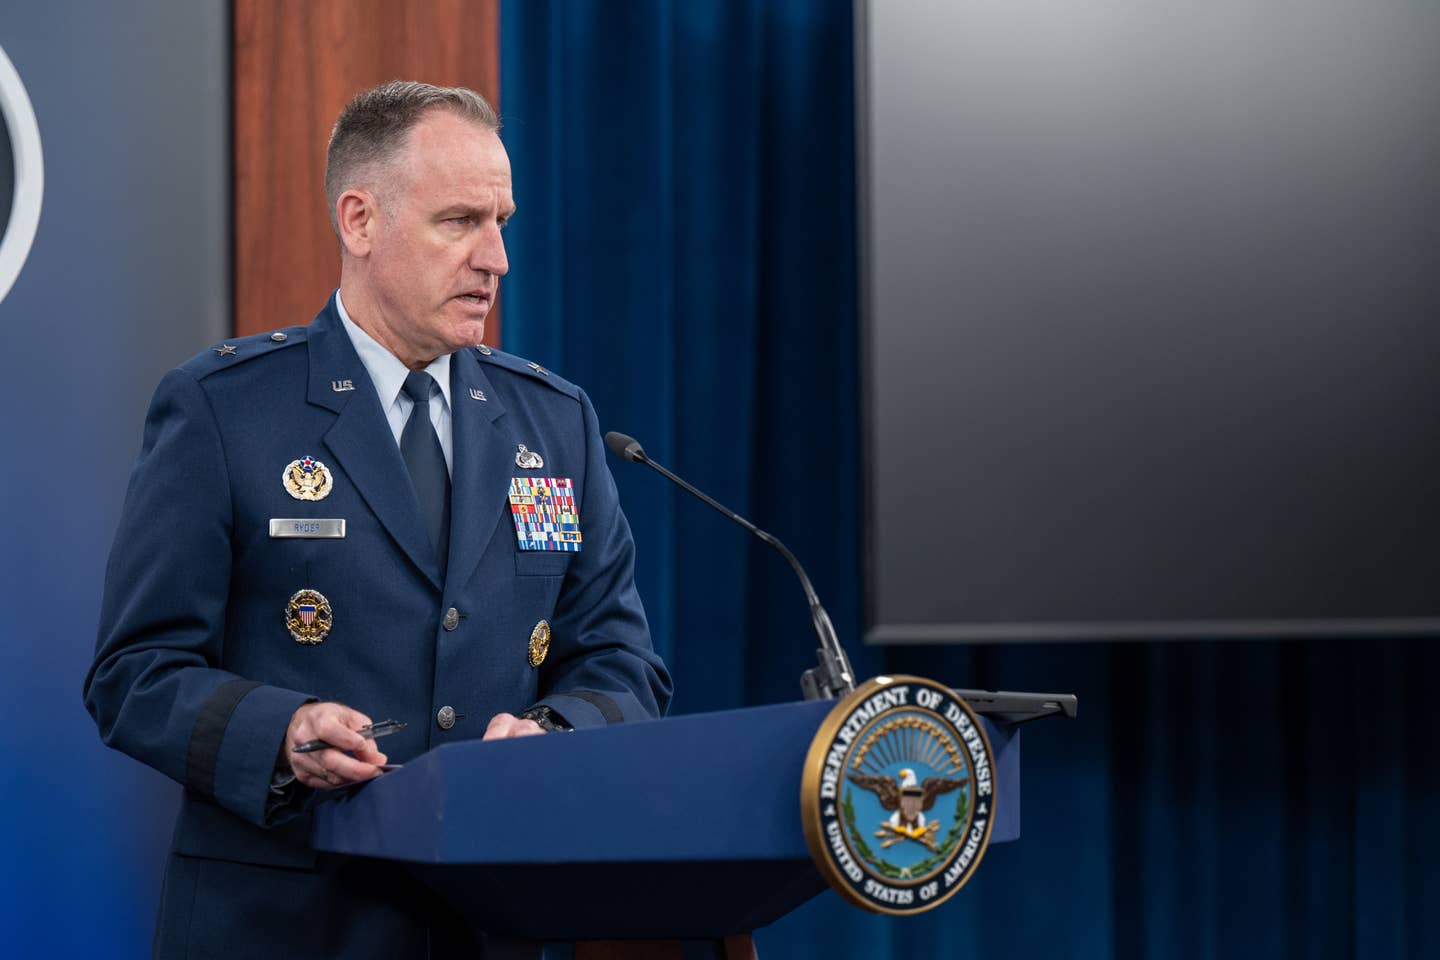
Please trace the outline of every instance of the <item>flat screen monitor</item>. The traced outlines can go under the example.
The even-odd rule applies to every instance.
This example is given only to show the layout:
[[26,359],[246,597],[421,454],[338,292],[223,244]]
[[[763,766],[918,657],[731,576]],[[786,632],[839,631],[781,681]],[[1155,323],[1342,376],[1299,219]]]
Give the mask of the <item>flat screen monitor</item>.
[[879,0],[857,4],[868,640],[878,643],[1427,634],[1440,631],[1440,10],[1407,0],[1313,0],[1304,4],[1130,0]]

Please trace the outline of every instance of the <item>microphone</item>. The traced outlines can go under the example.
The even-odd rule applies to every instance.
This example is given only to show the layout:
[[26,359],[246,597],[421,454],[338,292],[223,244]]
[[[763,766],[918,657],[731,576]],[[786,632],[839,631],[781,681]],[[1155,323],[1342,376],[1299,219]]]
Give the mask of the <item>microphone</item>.
[[715,500],[677,475],[648,457],[639,442],[632,437],[613,431],[605,435],[605,443],[612,453],[624,460],[647,465],[675,484],[744,528],[780,553],[795,572],[805,593],[819,646],[816,652],[819,665],[804,672],[800,679],[805,700],[834,699],[853,690],[855,686],[852,669],[836,635],[831,619],[823,607],[807,575],[795,557],[780,540]]

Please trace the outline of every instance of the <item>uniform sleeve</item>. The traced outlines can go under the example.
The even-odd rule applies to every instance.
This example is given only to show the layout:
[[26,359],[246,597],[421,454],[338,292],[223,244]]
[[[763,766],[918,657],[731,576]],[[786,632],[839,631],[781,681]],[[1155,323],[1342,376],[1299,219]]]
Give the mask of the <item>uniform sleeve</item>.
[[585,491],[580,505],[584,547],[571,560],[552,625],[550,654],[542,668],[540,705],[548,706],[577,729],[619,722],[660,717],[668,706],[672,691],[670,675],[653,648],[644,611],[634,583],[634,545],[605,456],[594,409],[582,391],[581,400],[586,458]]
[[232,500],[222,440],[211,406],[198,381],[179,368],[168,374],[158,387],[147,416],[142,451],[133,472],[107,569],[95,658],[84,682],[84,699],[104,741],[251,822],[268,825],[295,816],[308,796],[276,808],[269,788],[289,720],[298,707],[315,699],[302,693],[258,683],[220,669],[231,568]]

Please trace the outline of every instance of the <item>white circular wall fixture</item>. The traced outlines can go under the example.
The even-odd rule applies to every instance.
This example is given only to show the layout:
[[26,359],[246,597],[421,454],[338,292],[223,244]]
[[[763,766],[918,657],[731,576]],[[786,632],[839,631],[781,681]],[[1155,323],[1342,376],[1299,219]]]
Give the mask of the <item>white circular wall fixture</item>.
[[10,202],[8,223],[0,240],[0,302],[8,294],[30,251],[40,217],[43,193],[43,161],[39,129],[31,103],[19,76],[4,50],[0,47],[0,120],[5,126],[13,158],[13,197],[4,199]]

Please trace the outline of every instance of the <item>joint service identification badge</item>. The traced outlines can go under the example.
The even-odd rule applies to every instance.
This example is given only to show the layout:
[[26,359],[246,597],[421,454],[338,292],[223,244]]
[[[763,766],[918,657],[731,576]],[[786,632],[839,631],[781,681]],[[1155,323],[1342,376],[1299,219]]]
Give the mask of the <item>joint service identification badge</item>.
[[297,591],[287,602],[285,610],[285,624],[293,639],[300,644],[312,645],[321,643],[328,634],[333,623],[333,613],[328,600],[318,591],[307,588]]
[[543,619],[537,623],[530,636],[527,650],[529,666],[538,668],[545,660],[550,645],[551,629],[547,621]]
[[995,799],[993,751],[976,715],[949,687],[914,676],[873,678],[838,702],[821,726],[808,752],[802,778],[802,819],[808,848],[826,881],[850,903],[878,913],[909,915],[924,912],[944,902],[967,882],[985,853],[991,832]]

